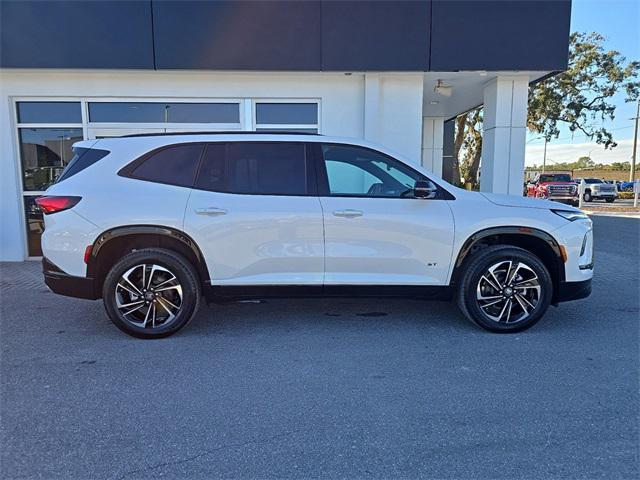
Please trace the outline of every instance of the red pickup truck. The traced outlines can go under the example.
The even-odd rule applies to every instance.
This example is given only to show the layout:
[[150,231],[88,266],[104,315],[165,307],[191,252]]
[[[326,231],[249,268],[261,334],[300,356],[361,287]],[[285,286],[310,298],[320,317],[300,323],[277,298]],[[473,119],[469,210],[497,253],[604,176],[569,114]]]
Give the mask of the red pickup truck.
[[533,181],[527,184],[527,196],[530,197],[552,200],[564,203],[568,203],[577,206],[579,201],[578,194],[578,184],[573,180],[569,174],[563,173],[538,173]]

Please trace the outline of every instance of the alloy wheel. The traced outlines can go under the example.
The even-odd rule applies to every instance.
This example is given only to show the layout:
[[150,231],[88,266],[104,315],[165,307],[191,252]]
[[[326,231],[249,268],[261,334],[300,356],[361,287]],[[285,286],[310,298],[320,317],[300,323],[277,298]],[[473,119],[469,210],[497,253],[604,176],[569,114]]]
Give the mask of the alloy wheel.
[[182,286],[175,274],[166,268],[156,264],[139,264],[128,269],[120,278],[116,285],[115,294],[116,307],[125,320],[136,327],[153,329],[166,326],[174,321],[181,309],[183,300]]
[[481,276],[476,288],[476,298],[478,305],[483,313],[494,322],[510,324],[521,322],[530,316],[540,300],[541,294],[541,288],[538,276],[532,268],[520,261],[502,260],[490,266]]

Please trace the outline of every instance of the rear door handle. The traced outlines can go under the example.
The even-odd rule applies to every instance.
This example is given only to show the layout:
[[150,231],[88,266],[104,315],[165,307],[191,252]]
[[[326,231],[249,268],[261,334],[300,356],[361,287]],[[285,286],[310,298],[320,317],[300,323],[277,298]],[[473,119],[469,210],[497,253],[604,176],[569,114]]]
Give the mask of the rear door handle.
[[363,212],[359,210],[349,209],[345,209],[343,210],[337,210],[333,212],[333,215],[339,217],[352,218],[359,217],[363,215]]
[[228,212],[226,211],[228,210],[215,207],[209,207],[205,208],[199,208],[195,209],[195,213],[199,215],[212,216],[217,216],[224,215]]

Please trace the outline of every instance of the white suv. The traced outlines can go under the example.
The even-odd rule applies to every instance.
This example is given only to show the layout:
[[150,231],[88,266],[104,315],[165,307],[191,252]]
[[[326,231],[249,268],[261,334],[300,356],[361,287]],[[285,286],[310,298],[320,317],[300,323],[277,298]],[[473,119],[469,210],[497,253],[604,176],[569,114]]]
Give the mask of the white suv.
[[477,325],[495,332],[515,332],[529,327],[540,319],[550,304],[589,296],[593,272],[591,220],[579,210],[549,201],[460,190],[394,154],[363,141],[314,135],[259,133],[225,134],[200,134],[146,135],[79,142],[73,147],[76,155],[59,178],[37,202],[44,214],[46,228],[42,238],[44,279],[55,293],[90,299],[102,298],[111,320],[122,330],[137,337],[153,338],[171,335],[186,325],[196,312],[203,295],[210,301],[273,296],[402,296],[455,299],[464,315]]

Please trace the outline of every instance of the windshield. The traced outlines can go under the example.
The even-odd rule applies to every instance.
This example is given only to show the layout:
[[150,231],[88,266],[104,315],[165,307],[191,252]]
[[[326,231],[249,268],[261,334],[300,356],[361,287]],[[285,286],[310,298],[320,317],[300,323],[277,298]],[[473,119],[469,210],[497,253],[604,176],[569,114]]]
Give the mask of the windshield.
[[539,182],[571,182],[572,180],[570,175],[568,174],[544,174],[539,176]]

